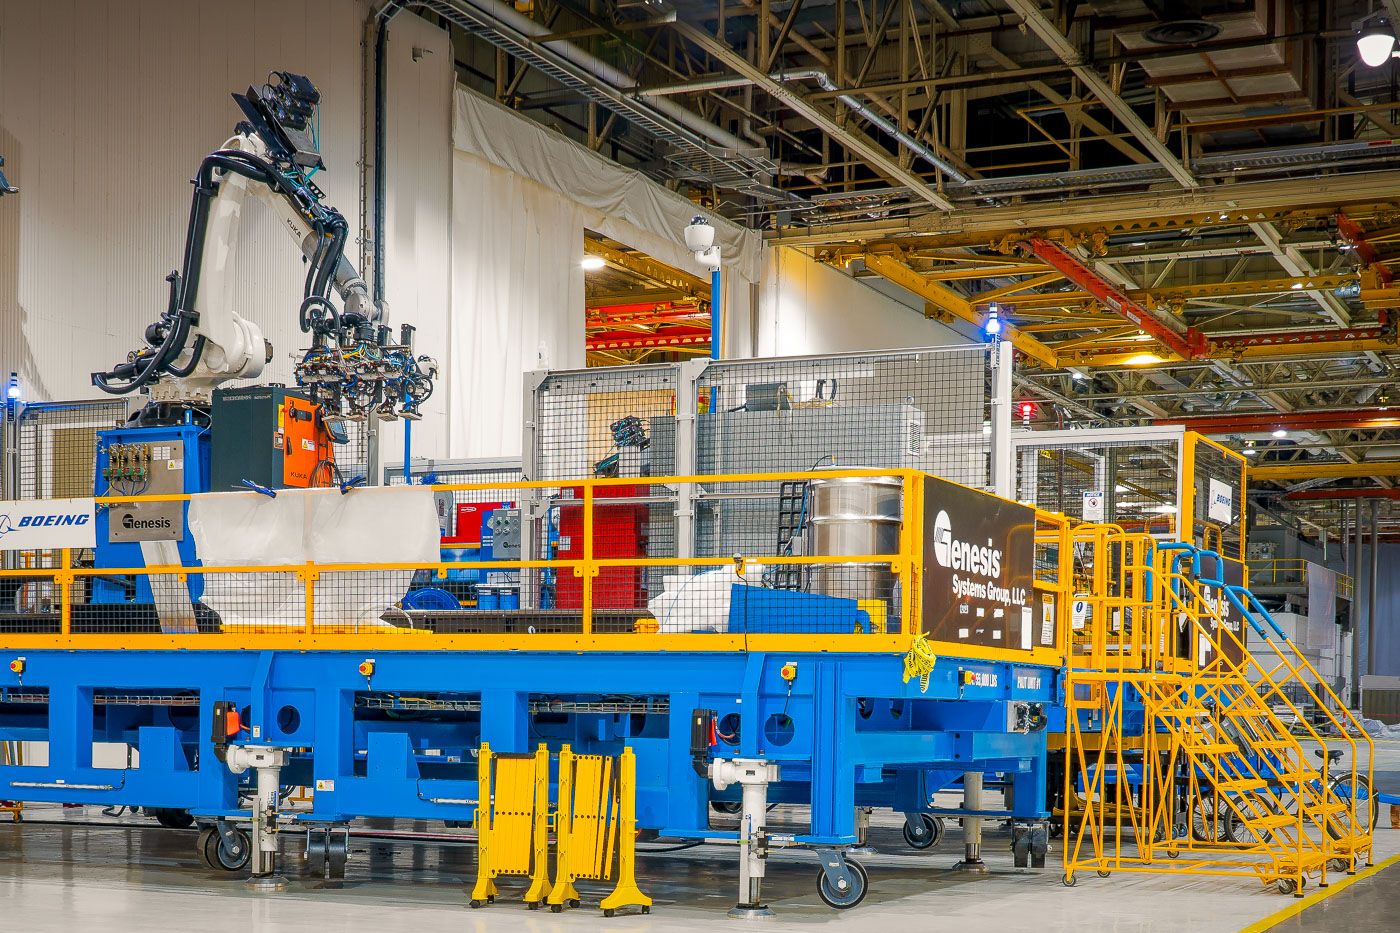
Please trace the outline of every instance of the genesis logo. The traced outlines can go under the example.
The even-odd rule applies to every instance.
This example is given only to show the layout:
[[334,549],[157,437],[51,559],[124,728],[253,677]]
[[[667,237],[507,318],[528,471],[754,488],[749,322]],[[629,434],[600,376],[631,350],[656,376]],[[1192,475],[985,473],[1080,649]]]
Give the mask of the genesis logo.
[[169,518],[149,519],[139,519],[128,513],[122,516],[121,521],[122,527],[131,530],[151,530],[168,529],[172,526]]
[[1002,551],[991,547],[990,538],[987,546],[978,546],[965,541],[956,540],[952,532],[951,521],[946,511],[940,510],[935,519],[933,530],[934,540],[934,557],[941,566],[984,576],[998,577],[1001,573]]

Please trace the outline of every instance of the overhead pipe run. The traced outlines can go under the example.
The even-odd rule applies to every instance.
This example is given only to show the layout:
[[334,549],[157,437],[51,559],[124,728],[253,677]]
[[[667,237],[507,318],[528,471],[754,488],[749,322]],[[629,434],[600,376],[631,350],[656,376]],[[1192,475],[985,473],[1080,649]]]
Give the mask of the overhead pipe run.
[[[673,121],[727,149],[742,151],[753,149],[751,143],[706,120],[696,113],[661,96],[646,97],[646,104]],[[629,75],[568,41],[556,39],[538,43],[617,90],[626,92],[638,89],[640,84]],[[538,40],[550,34],[550,28],[516,11],[514,7],[498,0],[439,0],[434,6],[468,7],[532,39]]]
[[944,173],[955,183],[968,183],[971,179],[920,141],[901,130],[852,94],[846,93],[823,71],[816,69],[807,69],[777,73],[769,77],[776,82],[788,82],[810,80],[816,81],[825,91],[836,92],[836,99],[886,134],[897,141],[912,153]]

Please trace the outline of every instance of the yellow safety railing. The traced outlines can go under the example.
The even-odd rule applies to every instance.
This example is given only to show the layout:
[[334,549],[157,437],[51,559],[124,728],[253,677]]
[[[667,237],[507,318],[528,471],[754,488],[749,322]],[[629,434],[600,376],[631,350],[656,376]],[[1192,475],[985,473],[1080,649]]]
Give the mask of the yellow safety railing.
[[[484,559],[468,545],[439,560],[361,563],[250,563],[224,566],[167,565],[96,567],[78,564],[73,551],[47,552],[51,566],[0,571],[0,580],[18,578],[45,595],[14,613],[0,612],[0,650],[134,649],[381,650],[392,648],[459,650],[559,650],[836,651],[908,655],[923,632],[924,473],[899,468],[802,472],[432,485],[458,501],[534,503],[524,529],[535,545],[518,559]],[[828,555],[778,547],[776,529],[751,517],[755,501],[770,507],[782,482],[862,478],[897,479],[903,509],[888,553]],[[705,556],[666,556],[671,544],[648,545],[671,520],[677,486],[701,490],[699,502],[715,516]],[[1058,566],[1036,574],[1036,596],[1061,639],[1070,588]],[[960,644],[959,656],[1060,663],[1060,647],[1038,641],[1032,650]],[[787,589],[839,598],[809,601],[800,612],[750,606],[755,593]],[[493,613],[471,597],[490,589],[487,575],[503,575],[519,606]],[[454,589],[457,606],[415,607],[408,590]],[[99,497],[99,507],[192,500],[189,495]],[[1060,539],[1069,533],[1064,517],[1036,513],[1044,534]],[[730,606],[731,583],[756,587],[739,609]],[[124,601],[98,601],[97,587],[127,589]],[[729,609],[750,613],[742,630],[729,630]],[[784,587],[778,582],[784,573],[802,582]],[[130,593],[139,588],[148,593],[139,605]],[[720,571],[714,583],[701,574]]]
[[[1266,670],[1248,649],[1245,636],[1251,627],[1225,593],[1198,581],[1180,551],[1152,547],[1149,541],[1106,525],[1075,528],[1073,545],[1092,590],[1084,599],[1094,614],[1131,613],[1133,627],[1086,620],[1074,633],[1066,689],[1069,711],[1063,745],[1067,752],[1063,791],[1066,881],[1072,883],[1076,870],[1177,871],[1202,875],[1250,872],[1289,891],[1299,891],[1308,875],[1352,868],[1353,860],[1371,856],[1373,746],[1369,737],[1308,661],[1250,605],[1245,606],[1279,664]],[[1300,739],[1316,744],[1325,755],[1338,745],[1351,756],[1340,775],[1328,756],[1313,763]],[[1322,720],[1315,724],[1301,708],[1305,702]],[[1126,718],[1133,705],[1141,706],[1140,722]],[[1218,577],[1218,567],[1201,567],[1202,577]],[[1184,837],[1176,831],[1183,819],[1190,826]]]
[[[1256,586],[1306,586],[1308,582],[1308,566],[1311,562],[1300,558],[1288,559],[1247,560],[1251,583]],[[1354,579],[1349,575],[1335,572],[1336,595],[1342,598],[1351,599],[1353,595]]]

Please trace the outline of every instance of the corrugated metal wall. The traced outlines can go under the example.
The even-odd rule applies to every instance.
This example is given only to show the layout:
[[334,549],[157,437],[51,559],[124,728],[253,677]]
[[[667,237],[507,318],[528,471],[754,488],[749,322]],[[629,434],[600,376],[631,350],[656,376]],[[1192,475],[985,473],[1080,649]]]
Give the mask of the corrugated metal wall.
[[[241,116],[228,93],[264,81],[270,69],[289,69],[313,77],[323,92],[321,132],[328,169],[316,177],[332,203],[351,220],[357,238],[362,77],[361,39],[369,5],[358,0],[254,0],[232,5],[203,0],[45,0],[0,3],[0,155],[18,195],[0,200],[0,372],[21,371],[30,397],[63,399],[94,396],[86,373],[110,367],[136,346],[143,329],[167,303],[165,276],[181,259],[193,175],[201,158],[225,140]],[[265,380],[291,382],[290,353],[304,346],[295,319],[304,271],[297,252],[260,206],[253,206],[237,260],[248,286],[243,314],[261,325],[278,353]]]

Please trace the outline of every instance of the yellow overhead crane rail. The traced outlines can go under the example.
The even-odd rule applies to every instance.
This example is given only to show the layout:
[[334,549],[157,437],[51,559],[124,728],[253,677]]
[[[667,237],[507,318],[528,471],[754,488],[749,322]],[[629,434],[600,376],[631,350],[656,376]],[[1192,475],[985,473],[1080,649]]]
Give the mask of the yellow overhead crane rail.
[[[999,262],[997,257],[941,251],[920,251],[906,240],[818,249],[817,259],[831,264],[862,267],[926,300],[925,316],[947,321],[957,318],[983,330],[986,324],[985,308],[993,301],[1008,303],[1018,315],[1047,320],[1042,324],[1004,325],[1004,338],[1033,363],[1047,368],[1172,365],[1187,361],[1186,357],[1158,344],[1133,346],[1122,341],[1139,330],[1108,310],[1093,294],[1080,290],[1045,293],[1026,292],[1063,278],[1045,264],[1009,257]],[[1361,302],[1368,308],[1400,308],[1400,287],[1385,286],[1369,268],[1358,275],[1310,275],[1153,289],[1122,290],[1122,294],[1141,306],[1179,314],[1188,301],[1215,298],[1225,299],[1306,291],[1329,291],[1344,286],[1361,284]],[[1206,338],[1203,358],[1237,361],[1397,351],[1394,328],[1368,327],[1350,331],[1338,329],[1334,340],[1327,331],[1282,335],[1272,340]],[[949,281],[1029,274],[1028,279],[965,297],[942,283]],[[1100,327],[1104,330],[1055,344],[1044,343],[1032,334],[1072,328]],[[919,257],[968,265],[921,272],[909,266],[910,258]],[[1079,245],[1086,239],[1057,229],[1044,235],[1054,243]],[[1027,234],[992,244],[996,248],[1014,248]]]

